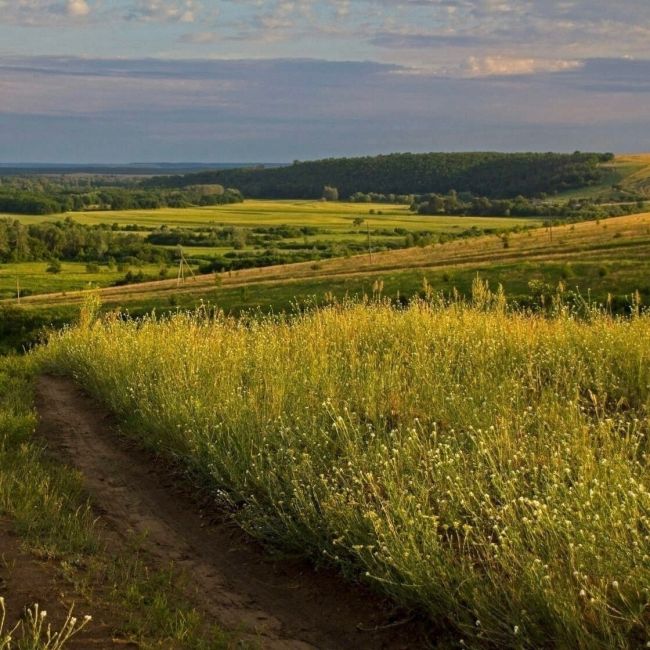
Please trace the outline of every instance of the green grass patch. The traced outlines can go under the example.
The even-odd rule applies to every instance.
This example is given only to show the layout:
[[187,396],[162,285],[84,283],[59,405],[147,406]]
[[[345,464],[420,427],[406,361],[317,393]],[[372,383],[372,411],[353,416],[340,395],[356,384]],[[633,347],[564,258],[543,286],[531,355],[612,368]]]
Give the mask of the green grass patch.
[[387,228],[404,227],[410,230],[434,230],[444,232],[454,227],[506,228],[539,222],[540,220],[503,217],[450,217],[446,216],[430,217],[412,214],[406,206],[390,204],[366,204],[339,202],[260,200],[248,200],[243,203],[197,208],[116,211],[106,212],[73,212],[66,215],[43,216],[11,216],[26,224],[60,219],[64,216],[69,216],[80,223],[92,225],[102,224],[135,225],[154,227],[166,226],[191,228],[211,225],[247,227],[268,226],[312,226],[337,230],[351,230],[355,218],[361,218],[373,228]]
[[[103,265],[97,265],[99,270],[88,271],[85,262],[62,262],[60,272],[56,273],[48,272],[49,262],[41,262],[25,262],[0,264],[0,299],[16,299],[19,289],[23,297],[36,294],[73,291],[93,288],[110,286],[123,279],[128,271],[141,272],[151,278],[158,278],[162,265],[145,264],[141,266],[127,265],[120,270]],[[175,272],[170,269],[171,276]]]

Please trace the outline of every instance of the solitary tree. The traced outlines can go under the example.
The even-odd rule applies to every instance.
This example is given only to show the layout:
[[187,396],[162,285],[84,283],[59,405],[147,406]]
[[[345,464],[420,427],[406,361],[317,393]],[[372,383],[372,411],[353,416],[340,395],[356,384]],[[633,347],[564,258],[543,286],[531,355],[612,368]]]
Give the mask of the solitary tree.
[[339,201],[339,192],[337,188],[329,186],[325,186],[323,190],[323,199],[327,201]]

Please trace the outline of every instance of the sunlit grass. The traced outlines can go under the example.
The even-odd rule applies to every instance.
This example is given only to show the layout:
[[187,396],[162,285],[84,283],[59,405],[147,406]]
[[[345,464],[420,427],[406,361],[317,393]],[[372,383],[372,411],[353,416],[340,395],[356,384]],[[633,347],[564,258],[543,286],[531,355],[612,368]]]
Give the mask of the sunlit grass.
[[79,325],[56,336],[40,354],[54,368],[71,374],[130,422],[130,430],[147,444],[184,461],[234,512],[241,525],[256,536],[363,578],[401,603],[419,609],[458,640],[497,647],[639,647],[649,641],[648,590],[650,583],[650,476],[646,467],[650,398],[650,318],[639,314],[625,320],[591,311],[579,318],[557,301],[553,318],[507,311],[502,295],[493,295],[477,281],[472,304],[417,303],[399,311],[383,303],[344,304],[292,317],[231,319],[199,313],[133,322],[112,316],[98,322],[87,308]]
[[125,226],[131,224],[156,227],[163,226],[193,227],[211,225],[247,227],[288,225],[293,226],[312,226],[342,231],[353,229],[353,219],[360,217],[368,221],[373,228],[389,228],[402,227],[412,230],[432,230],[438,232],[448,232],[455,227],[470,228],[508,228],[521,225],[538,223],[542,220],[504,217],[463,217],[443,216],[432,218],[411,213],[406,205],[311,201],[303,200],[247,200],[242,203],[196,208],[170,208],[151,210],[103,211],[73,212],[65,214],[42,217],[10,215],[26,224],[36,222],[56,220],[68,216],[81,223],[88,224],[117,224]]

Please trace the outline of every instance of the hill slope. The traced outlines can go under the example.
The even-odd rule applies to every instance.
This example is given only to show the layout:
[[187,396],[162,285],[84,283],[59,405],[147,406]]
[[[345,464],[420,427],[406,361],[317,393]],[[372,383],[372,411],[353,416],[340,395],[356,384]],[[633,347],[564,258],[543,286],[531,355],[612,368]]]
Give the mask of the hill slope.
[[[514,287],[525,288],[531,279],[555,280],[562,278],[572,285],[595,290],[600,297],[609,292],[621,294],[636,290],[650,291],[647,280],[650,263],[650,213],[555,227],[551,230],[544,228],[509,234],[507,241],[494,235],[454,241],[443,244],[328,260],[237,271],[230,273],[202,275],[179,286],[175,279],[101,289],[98,294],[105,305],[138,307],[176,304],[193,304],[202,297],[230,308],[233,295],[250,306],[258,304],[283,307],[296,298],[304,298],[339,289],[345,292],[364,291],[376,280],[386,280],[385,293],[399,292],[403,295],[417,289],[424,276],[433,281],[437,278],[449,289],[458,284],[463,287],[465,275],[470,278],[478,272],[499,282],[512,278],[516,281]],[[88,291],[27,296],[21,303],[24,308],[64,307],[82,303]],[[283,299],[278,302],[270,301],[270,296],[279,296]],[[586,273],[583,282],[579,271],[583,267]],[[552,269],[553,273],[544,275],[544,268]]]

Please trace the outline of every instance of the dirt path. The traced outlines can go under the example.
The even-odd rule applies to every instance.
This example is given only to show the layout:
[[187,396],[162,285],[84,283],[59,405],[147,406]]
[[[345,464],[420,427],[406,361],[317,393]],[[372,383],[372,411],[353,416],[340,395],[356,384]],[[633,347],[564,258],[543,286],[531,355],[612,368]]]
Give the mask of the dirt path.
[[37,406],[40,417],[39,431],[48,441],[53,451],[80,470],[87,489],[107,529],[122,540],[141,534],[144,547],[155,563],[165,566],[172,562],[186,574],[194,587],[196,606],[228,630],[242,631],[242,638],[256,639],[261,648],[282,650],[333,649],[403,649],[420,647],[414,626],[390,627],[391,619],[386,605],[362,589],[345,585],[337,576],[314,571],[301,562],[273,559],[223,516],[205,510],[171,478],[167,468],[120,435],[109,413],[86,395],[69,379],[45,376],[37,382]]

